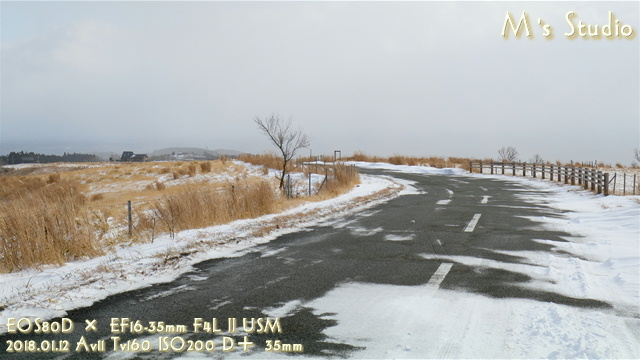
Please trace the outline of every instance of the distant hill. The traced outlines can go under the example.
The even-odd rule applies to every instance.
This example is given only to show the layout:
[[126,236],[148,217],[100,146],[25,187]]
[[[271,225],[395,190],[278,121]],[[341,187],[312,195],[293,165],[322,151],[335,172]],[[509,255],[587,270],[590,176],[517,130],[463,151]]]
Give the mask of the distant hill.
[[221,155],[232,156],[237,156],[244,153],[236,150],[220,149],[210,150],[201,148],[191,147],[175,147],[171,148],[166,148],[153,151],[149,156],[159,156],[175,154],[193,154],[200,155],[209,154],[217,156],[223,156]]

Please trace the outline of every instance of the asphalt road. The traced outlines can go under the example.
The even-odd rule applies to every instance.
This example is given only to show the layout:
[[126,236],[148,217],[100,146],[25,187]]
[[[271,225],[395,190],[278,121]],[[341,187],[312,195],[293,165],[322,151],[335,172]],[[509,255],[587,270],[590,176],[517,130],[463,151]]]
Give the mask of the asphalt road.
[[[526,298],[580,307],[610,307],[607,303],[586,299],[576,299],[555,293],[527,289],[517,285],[531,280],[525,275],[494,269],[480,271],[464,264],[424,258],[423,254],[460,255],[511,263],[528,263],[526,258],[505,254],[500,251],[554,251],[553,247],[533,240],[540,239],[563,241],[568,234],[544,230],[525,216],[560,216],[557,210],[526,202],[516,195],[540,191],[507,180],[460,176],[392,174],[415,182],[420,194],[402,196],[363,212],[280,237],[240,257],[216,259],[200,263],[190,272],[172,282],[112,296],[89,307],[70,312],[67,317],[77,326],[72,333],[56,335],[6,334],[0,338],[3,351],[0,357],[25,359],[62,358],[80,359],[112,357],[119,358],[162,359],[185,355],[179,352],[183,340],[194,346],[217,346],[209,355],[215,357],[241,357],[244,333],[227,334],[228,318],[236,318],[241,329],[243,318],[268,319],[270,311],[299,300],[299,304],[321,297],[338,285],[349,282],[420,286],[429,284],[443,289],[457,289],[499,298],[505,297]],[[331,355],[345,357],[359,349],[326,338],[322,330],[339,324],[329,316],[318,315],[301,305],[294,313],[279,318],[282,333],[277,333],[277,327],[265,328],[263,334],[253,333],[247,338],[254,344],[247,349],[263,352],[268,340],[279,340],[280,354],[292,355],[302,344],[305,355]],[[110,325],[112,318],[128,318],[148,328],[155,321],[163,321],[165,325],[185,325],[186,330],[175,326],[172,333],[114,333]],[[59,346],[68,341],[70,352],[6,353],[8,341],[34,340],[36,345]],[[139,345],[148,340],[154,350],[147,352],[114,352],[114,337],[118,337],[118,348],[134,338]],[[222,333],[192,332],[195,318],[211,321],[216,318]],[[235,351],[223,352],[223,335],[235,341]],[[99,340],[104,340],[105,352],[85,352]],[[86,320],[95,320],[97,331],[85,331]],[[87,344],[75,352],[82,335]],[[161,352],[155,350],[164,342],[169,351]]]

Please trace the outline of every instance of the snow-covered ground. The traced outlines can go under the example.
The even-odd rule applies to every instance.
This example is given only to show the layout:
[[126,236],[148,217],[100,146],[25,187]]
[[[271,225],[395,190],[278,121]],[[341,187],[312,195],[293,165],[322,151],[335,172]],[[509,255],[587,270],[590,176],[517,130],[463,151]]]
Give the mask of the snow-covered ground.
[[[0,275],[0,334],[5,333],[7,318],[38,317],[45,319],[62,316],[69,310],[89,305],[110,295],[169,281],[191,270],[191,265],[212,258],[240,256],[253,246],[269,241],[283,234],[293,232],[321,221],[359,211],[402,193],[405,186],[402,182],[383,177],[362,176],[360,184],[351,191],[333,199],[317,202],[309,202],[279,214],[266,215],[255,219],[238,220],[228,224],[201,229],[189,230],[178,233],[174,240],[168,235],[159,236],[151,243],[127,246],[107,255],[89,260],[71,262],[63,266],[43,266],[40,270],[34,269]],[[280,229],[273,230],[273,224],[281,225]],[[264,236],[266,228],[268,235]]]
[[[268,310],[275,316],[283,316],[301,306],[313,309],[314,313],[337,321],[337,325],[324,330],[330,341],[363,347],[350,355],[356,358],[640,358],[640,197],[602,196],[546,181],[497,175],[492,178],[521,182],[541,192],[527,194],[528,200],[558,209],[559,217],[534,219],[547,228],[572,234],[565,243],[553,242],[557,252],[516,252],[529,259],[528,264],[515,264],[464,257],[450,257],[425,254],[423,257],[473,265],[482,268],[496,268],[526,274],[534,279],[526,287],[555,292],[569,297],[601,300],[612,305],[613,309],[588,309],[532,300],[508,298],[498,299],[466,292],[441,289],[436,286],[403,286],[366,284],[355,282],[342,284],[322,297],[306,303],[283,304],[281,308]],[[5,331],[6,317],[50,317],[63,315],[65,310],[88,305],[111,294],[170,280],[189,270],[192,264],[210,258],[240,255],[249,248],[328,217],[359,211],[377,202],[369,202],[353,209],[353,200],[393,186],[395,195],[412,190],[410,184],[379,177],[363,176],[362,185],[339,198],[319,203],[309,203],[283,214],[264,216],[258,219],[237,221],[231,224],[181,232],[173,242],[168,236],[159,238],[154,243],[132,246],[101,258],[54,267],[0,275],[0,299],[6,308],[0,314],[0,333]],[[356,163],[366,167],[413,173],[435,173],[453,176],[487,177],[491,175],[467,174],[462,170]],[[264,237],[255,237],[251,231],[279,217],[290,217],[301,212],[314,215]],[[252,355],[263,358],[282,354],[258,352]],[[550,240],[538,239],[544,244]]]
[[[558,218],[536,218],[543,226],[574,235],[565,243],[552,242],[560,252],[519,252],[515,255],[528,257],[530,265],[505,263],[460,256],[452,257],[424,254],[425,258],[438,259],[485,268],[496,268],[526,274],[535,279],[525,286],[535,289],[551,291],[571,297],[605,301],[614,309],[586,309],[546,302],[510,298],[496,299],[476,294],[429,287],[382,285],[355,282],[342,284],[321,298],[297,306],[312,308],[315,313],[337,321],[337,325],[326,330],[324,334],[334,341],[364,348],[351,354],[355,358],[640,358],[640,197],[606,197],[568,187],[533,179],[508,177],[508,181],[518,181],[541,191],[539,195],[527,194],[529,201],[546,205],[568,213]],[[434,169],[383,164],[357,164],[366,167],[413,173],[433,173]],[[443,169],[442,174],[462,174],[459,170]],[[485,175],[462,175],[476,177]]]

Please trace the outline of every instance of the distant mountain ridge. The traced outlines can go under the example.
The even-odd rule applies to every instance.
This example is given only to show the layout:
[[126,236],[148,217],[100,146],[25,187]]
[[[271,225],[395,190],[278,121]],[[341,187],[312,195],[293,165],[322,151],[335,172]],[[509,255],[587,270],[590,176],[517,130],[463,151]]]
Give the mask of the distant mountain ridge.
[[218,156],[226,155],[227,156],[237,156],[244,153],[240,151],[234,150],[224,149],[220,149],[210,150],[201,148],[193,147],[173,147],[169,148],[165,148],[153,151],[149,156],[159,156],[183,153],[184,154],[194,154],[199,155],[210,154]]

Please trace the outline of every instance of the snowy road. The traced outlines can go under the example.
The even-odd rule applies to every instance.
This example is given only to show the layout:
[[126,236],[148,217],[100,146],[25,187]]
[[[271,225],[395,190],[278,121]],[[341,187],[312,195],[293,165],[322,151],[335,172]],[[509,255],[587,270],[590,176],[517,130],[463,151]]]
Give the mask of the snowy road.
[[[98,331],[77,331],[71,334],[18,336],[20,340],[69,340],[72,349],[64,358],[154,359],[175,358],[280,358],[295,351],[300,358],[328,356],[362,358],[573,358],[578,357],[639,358],[640,319],[637,284],[624,277],[637,272],[637,254],[607,259],[587,259],[589,245],[599,249],[604,246],[549,225],[566,220],[564,212],[538,200],[559,195],[561,190],[493,177],[392,173],[396,176],[413,182],[416,191],[357,214],[280,237],[239,257],[216,259],[197,264],[192,271],[175,281],[113,296],[90,307],[69,312],[68,317],[84,329],[85,320],[97,320]],[[147,326],[153,321],[185,326],[186,332],[176,326],[171,333],[113,333],[112,318],[128,318]],[[243,318],[278,318],[281,332],[243,333]],[[114,335],[121,344],[133,339],[150,344],[152,352],[114,351]],[[106,353],[74,352],[82,335],[88,344],[105,339]],[[221,332],[192,332],[198,318],[206,322],[216,318]],[[57,358],[61,353],[20,353],[14,358]],[[223,335],[236,342],[235,350],[223,353]],[[229,318],[238,319],[238,333],[228,334]],[[177,350],[182,340],[196,345],[191,352]],[[612,279],[608,275],[626,266],[632,269]],[[216,344],[215,351],[198,350],[197,345]],[[278,350],[265,352],[274,342],[280,340]],[[241,342],[250,340],[249,352],[243,352]],[[4,344],[17,335],[5,334],[0,340]],[[173,349],[167,340],[177,339]],[[169,351],[155,351],[164,345]]]

